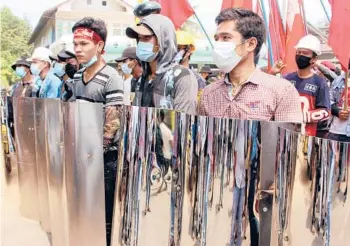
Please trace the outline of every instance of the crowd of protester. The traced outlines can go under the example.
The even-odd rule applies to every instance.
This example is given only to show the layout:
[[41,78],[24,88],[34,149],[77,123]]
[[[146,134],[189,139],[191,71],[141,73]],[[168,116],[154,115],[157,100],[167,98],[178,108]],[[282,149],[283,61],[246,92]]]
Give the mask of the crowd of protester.
[[[331,61],[318,61],[321,51],[321,42],[317,37],[310,35],[303,37],[296,47],[295,60],[298,70],[286,75],[281,75],[285,66],[282,61],[275,61],[275,65],[269,69],[261,69],[257,67],[260,52],[266,38],[265,22],[257,14],[247,9],[224,9],[216,18],[217,27],[213,52],[213,60],[219,72],[214,71],[208,64],[196,70],[191,68],[191,55],[196,51],[195,42],[189,33],[176,30],[170,19],[158,13],[152,13],[142,17],[137,25],[126,28],[126,36],[137,41],[137,46],[126,48],[121,57],[115,58],[116,66],[112,67],[107,64],[103,57],[107,36],[106,25],[103,20],[89,17],[83,18],[73,26],[72,31],[74,37],[71,43],[65,45],[58,54],[54,54],[46,47],[37,47],[30,57],[22,57],[14,63],[12,67],[19,80],[8,90],[9,97],[22,97],[57,98],[70,103],[79,100],[103,104],[105,113],[104,130],[105,173],[115,172],[117,133],[120,126],[123,105],[130,105],[175,110],[187,113],[207,116],[296,123],[302,123],[302,132],[309,136],[324,137],[340,141],[350,141],[350,121],[345,98],[350,96],[344,94],[345,82],[345,74]],[[107,235],[110,235],[113,210],[114,190],[113,177],[107,186],[111,191],[106,190],[106,213]]]

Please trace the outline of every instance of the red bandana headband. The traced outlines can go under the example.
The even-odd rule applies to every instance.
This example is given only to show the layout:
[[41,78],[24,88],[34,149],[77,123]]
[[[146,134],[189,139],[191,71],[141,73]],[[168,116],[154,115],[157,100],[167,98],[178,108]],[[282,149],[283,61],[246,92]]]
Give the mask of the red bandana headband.
[[[92,41],[96,44],[103,40],[99,34],[90,29],[86,28],[79,28],[75,30],[74,34],[74,38],[80,38]],[[104,54],[104,51],[102,51],[102,54]]]

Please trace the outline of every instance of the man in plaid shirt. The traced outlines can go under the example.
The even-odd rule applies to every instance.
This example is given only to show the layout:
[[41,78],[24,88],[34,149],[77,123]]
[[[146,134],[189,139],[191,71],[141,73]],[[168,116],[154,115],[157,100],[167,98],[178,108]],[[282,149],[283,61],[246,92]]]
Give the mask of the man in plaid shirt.
[[302,112],[300,106],[299,96],[295,87],[286,80],[264,73],[260,69],[256,68],[255,57],[257,57],[265,40],[265,35],[266,31],[263,20],[256,14],[253,11],[237,8],[223,10],[216,19],[217,26],[213,56],[214,61],[220,70],[226,73],[224,79],[212,84],[204,89],[198,107],[198,114],[207,116],[274,121],[298,123],[302,123]]

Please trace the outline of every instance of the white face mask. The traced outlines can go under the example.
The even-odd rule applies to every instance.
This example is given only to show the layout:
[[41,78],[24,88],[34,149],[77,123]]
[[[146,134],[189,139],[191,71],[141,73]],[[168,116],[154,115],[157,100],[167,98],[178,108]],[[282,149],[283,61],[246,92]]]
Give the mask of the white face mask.
[[242,59],[242,57],[237,54],[235,50],[237,46],[235,43],[229,42],[223,42],[217,41],[214,46],[214,49],[212,54],[214,63],[215,63],[220,70],[226,73],[228,73],[232,71],[238,64]]

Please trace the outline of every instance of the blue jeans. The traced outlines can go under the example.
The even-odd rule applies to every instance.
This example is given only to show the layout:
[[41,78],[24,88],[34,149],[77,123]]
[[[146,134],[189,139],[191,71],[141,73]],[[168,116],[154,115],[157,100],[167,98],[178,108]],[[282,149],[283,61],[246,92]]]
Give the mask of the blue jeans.
[[[230,244],[231,246],[235,245],[240,246],[242,243],[242,220],[244,207],[245,195],[245,186],[241,188],[238,188],[235,184],[233,195],[232,219],[231,224]],[[235,232],[237,236],[236,244],[234,243],[235,241]]]

